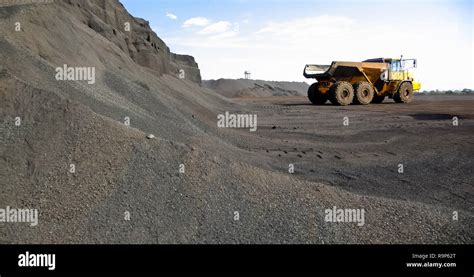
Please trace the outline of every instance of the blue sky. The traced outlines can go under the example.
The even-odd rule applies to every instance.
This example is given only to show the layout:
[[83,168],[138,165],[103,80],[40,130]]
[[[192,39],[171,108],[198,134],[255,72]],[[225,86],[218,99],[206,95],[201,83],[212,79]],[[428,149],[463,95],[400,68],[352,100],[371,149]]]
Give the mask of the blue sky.
[[[241,78],[245,70],[251,71],[254,79],[304,81],[301,72],[306,63],[328,64],[333,60],[361,60],[374,57],[398,57],[402,55],[419,59],[419,67],[416,72],[426,89],[452,89],[473,88],[473,1],[410,1],[406,0],[390,1],[364,1],[270,0],[253,1],[249,0],[120,0],[132,15],[146,19],[157,33],[170,47],[173,52],[195,55],[204,79],[229,78]],[[460,67],[461,73],[451,69]]]

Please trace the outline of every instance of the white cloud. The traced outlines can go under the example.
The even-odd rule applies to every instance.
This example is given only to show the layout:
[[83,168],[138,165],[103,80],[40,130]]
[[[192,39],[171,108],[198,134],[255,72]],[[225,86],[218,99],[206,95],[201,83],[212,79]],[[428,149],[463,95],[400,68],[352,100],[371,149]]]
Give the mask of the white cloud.
[[228,31],[217,34],[210,37],[209,36],[209,41],[213,41],[215,42],[218,40],[224,40],[222,39],[229,41],[230,38],[237,38],[239,33],[238,32],[238,31],[233,30],[235,31]]
[[310,29],[314,28],[321,29],[329,27],[334,28],[334,27],[338,28],[344,26],[350,25],[355,22],[350,18],[342,16],[335,16],[323,15],[318,17],[310,18],[304,18],[275,23],[276,22],[269,22],[265,24],[266,25],[257,32],[260,33],[269,33],[273,32],[280,33],[285,33],[292,32],[296,30],[308,31]]
[[166,14],[167,17],[173,20],[177,20],[178,18],[175,14],[168,12]]
[[223,33],[229,31],[232,27],[233,26],[232,23],[225,21],[222,21],[215,23],[208,26],[202,30],[198,32],[198,34],[207,35],[218,34]]
[[240,24],[236,22],[236,23],[233,24],[233,31],[237,33],[240,32]]
[[186,28],[193,27],[202,27],[206,26],[210,24],[210,20],[204,17],[196,17],[188,19],[184,22],[182,27]]
[[303,39],[310,36],[326,37],[329,36],[333,37],[339,35],[337,34],[345,33],[350,30],[355,21],[347,17],[323,15],[318,17],[310,18],[305,18],[282,22],[275,23],[273,22],[268,23],[254,34],[259,35],[266,35],[275,38],[283,38],[290,42],[296,39]]

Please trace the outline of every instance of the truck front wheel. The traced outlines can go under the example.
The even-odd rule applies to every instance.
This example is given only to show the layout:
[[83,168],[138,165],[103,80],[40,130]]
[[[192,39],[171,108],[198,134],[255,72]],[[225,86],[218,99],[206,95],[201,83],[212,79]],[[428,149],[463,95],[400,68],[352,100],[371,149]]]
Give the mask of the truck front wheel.
[[353,101],[354,97],[354,90],[351,84],[347,82],[343,81],[337,81],[331,88],[329,93],[330,97],[330,101],[335,105],[339,105],[344,106],[350,105]]
[[395,102],[400,103],[404,103],[408,104],[408,103],[412,102],[413,98],[413,85],[409,82],[406,82],[402,83],[398,90],[395,94],[393,98]]

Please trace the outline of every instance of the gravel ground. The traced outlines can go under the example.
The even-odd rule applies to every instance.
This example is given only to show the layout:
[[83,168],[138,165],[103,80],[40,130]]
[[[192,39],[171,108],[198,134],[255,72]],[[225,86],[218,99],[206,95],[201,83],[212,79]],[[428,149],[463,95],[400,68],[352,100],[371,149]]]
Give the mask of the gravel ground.
[[[342,107],[309,105],[306,97],[283,97],[227,99],[196,83],[140,66],[114,43],[91,29],[64,4],[12,7],[0,10],[0,143],[0,207],[39,209],[39,224],[35,228],[23,223],[0,223],[0,243],[295,243],[299,244],[382,243],[473,243],[472,168],[474,119],[473,96],[419,96],[411,106],[386,103],[379,105]],[[63,64],[92,66],[97,68],[96,84],[90,85],[80,81],[60,82],[54,79],[54,68]],[[217,128],[217,116],[227,111],[233,113],[257,114],[258,130]],[[365,224],[325,222],[325,211],[334,207],[345,209],[365,209]],[[22,33],[10,32],[12,22],[24,22]],[[451,125],[454,115],[461,119],[458,128]],[[296,166],[294,175],[288,172],[289,164]],[[77,167],[75,173],[68,172],[72,163]],[[22,118],[21,126],[15,126],[16,117]],[[125,117],[130,118],[131,126],[125,126]],[[397,171],[401,163],[404,167],[403,175]],[[458,212],[459,220],[453,220],[453,212]],[[348,126],[342,125],[345,117],[350,120]],[[146,139],[148,134],[154,134],[155,139]]]

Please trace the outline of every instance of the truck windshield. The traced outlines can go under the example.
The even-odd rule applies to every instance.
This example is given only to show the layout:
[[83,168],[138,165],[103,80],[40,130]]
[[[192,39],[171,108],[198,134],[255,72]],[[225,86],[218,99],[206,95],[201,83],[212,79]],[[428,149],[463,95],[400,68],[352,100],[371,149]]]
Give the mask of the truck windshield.
[[401,63],[398,59],[397,61],[392,61],[391,64],[391,71],[393,72],[397,72],[401,71]]

